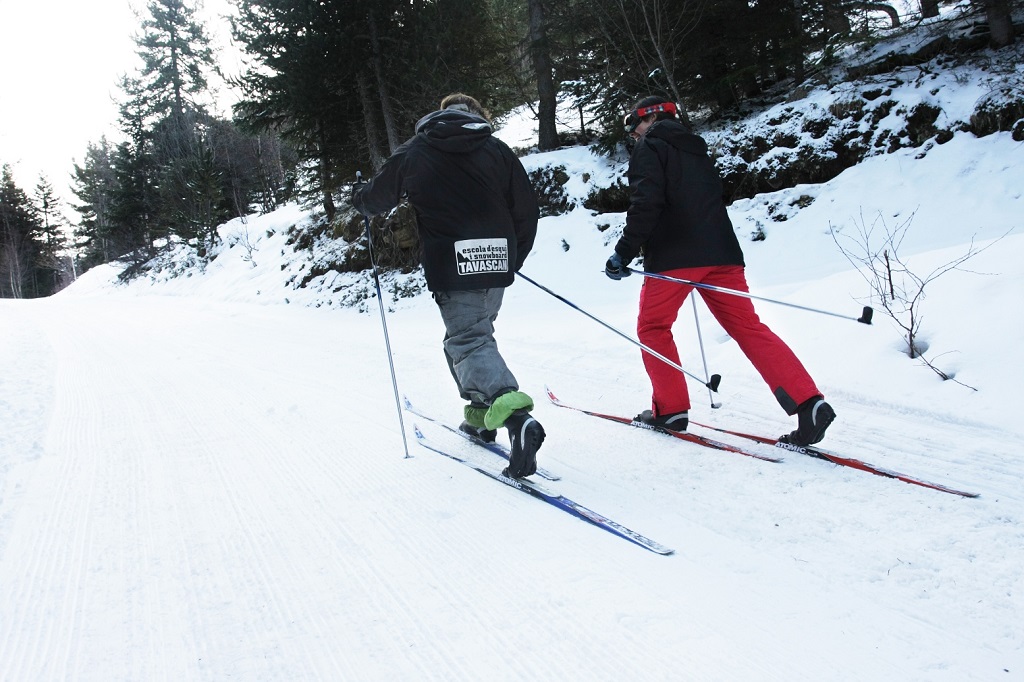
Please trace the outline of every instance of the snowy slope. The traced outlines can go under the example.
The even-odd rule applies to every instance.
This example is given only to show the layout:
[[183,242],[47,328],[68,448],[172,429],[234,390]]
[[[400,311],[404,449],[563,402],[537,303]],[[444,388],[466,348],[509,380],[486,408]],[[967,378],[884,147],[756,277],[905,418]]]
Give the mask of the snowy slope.
[[[97,268],[51,300],[0,302],[0,680],[422,680],[1007,680],[1024,678],[1024,502],[1020,407],[1024,243],[1020,145],[1004,133],[978,139],[964,134],[916,159],[914,149],[871,159],[824,185],[800,187],[732,206],[755,294],[856,316],[870,300],[866,283],[837,249],[828,226],[848,231],[879,215],[898,224],[912,216],[905,252],[922,272],[948,263],[974,243],[996,245],[929,285],[922,333],[934,362],[957,379],[949,382],[902,354],[899,332],[879,312],[873,327],[764,303],[757,310],[802,358],[840,415],[823,444],[839,452],[982,495],[968,500],[790,454],[778,465],[705,449],[556,408],[542,400],[545,383],[572,404],[629,415],[647,407],[649,389],[637,349],[523,280],[509,290],[498,326],[499,343],[548,432],[540,463],[563,477],[550,487],[677,550],[659,557],[410,443],[406,459],[375,301],[366,312],[326,304],[325,289],[295,290],[284,285],[285,229],[306,217],[294,207],[222,228],[226,239],[247,230],[253,249],[225,248],[202,272],[117,287],[114,268]],[[600,272],[623,218],[580,210],[545,220],[524,272],[621,330],[632,330],[640,277],[612,283]],[[389,302],[388,322],[399,387],[424,409],[455,421],[462,410],[439,349],[443,328],[428,296]],[[702,306],[697,306],[709,369],[722,375],[721,409],[710,410],[707,392],[691,383],[696,420],[774,436],[793,427],[751,367]],[[576,194],[622,168],[575,148],[527,158],[529,167],[558,162],[569,167]],[[690,307],[675,325],[685,367],[703,373]],[[491,456],[421,423],[434,442],[485,464]],[[806,194],[814,202],[777,223],[766,212]],[[758,221],[768,228],[764,242],[744,238]]]

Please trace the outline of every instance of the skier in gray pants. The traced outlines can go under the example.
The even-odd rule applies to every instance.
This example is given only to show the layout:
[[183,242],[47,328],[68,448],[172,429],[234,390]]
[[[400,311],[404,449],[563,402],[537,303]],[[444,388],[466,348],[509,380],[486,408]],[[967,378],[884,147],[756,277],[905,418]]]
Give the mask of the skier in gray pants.
[[396,149],[372,181],[353,191],[352,204],[366,216],[393,209],[405,196],[416,211],[425,278],[447,328],[443,344],[445,356],[462,398],[468,401],[460,429],[486,441],[494,441],[497,428],[507,427],[512,448],[506,475],[523,478],[536,472],[536,454],[546,436],[543,427],[530,414],[534,401],[523,392],[499,352],[493,335],[505,288],[510,286],[534,243],[539,213],[536,196],[523,166],[508,146],[493,136],[488,113],[475,98],[459,93],[444,97],[439,110],[426,115],[415,126],[416,135]]

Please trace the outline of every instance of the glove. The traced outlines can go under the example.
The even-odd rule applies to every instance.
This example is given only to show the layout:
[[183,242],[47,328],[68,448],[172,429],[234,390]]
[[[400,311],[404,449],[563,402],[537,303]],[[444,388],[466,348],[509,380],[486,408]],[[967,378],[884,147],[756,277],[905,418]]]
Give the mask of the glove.
[[620,255],[615,251],[606,262],[605,272],[608,277],[614,280],[619,280],[630,275],[631,273]]
[[363,184],[357,184],[352,187],[350,198],[350,202],[355,209],[361,213],[360,206],[361,204],[360,199],[360,195],[364,186]]

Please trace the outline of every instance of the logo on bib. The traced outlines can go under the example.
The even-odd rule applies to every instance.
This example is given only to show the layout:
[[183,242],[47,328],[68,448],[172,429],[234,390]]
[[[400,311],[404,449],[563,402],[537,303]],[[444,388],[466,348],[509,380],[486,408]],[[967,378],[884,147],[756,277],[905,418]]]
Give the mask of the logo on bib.
[[463,240],[455,242],[456,261],[459,274],[464,275],[499,272],[509,272],[508,257],[508,242],[503,238],[489,239]]

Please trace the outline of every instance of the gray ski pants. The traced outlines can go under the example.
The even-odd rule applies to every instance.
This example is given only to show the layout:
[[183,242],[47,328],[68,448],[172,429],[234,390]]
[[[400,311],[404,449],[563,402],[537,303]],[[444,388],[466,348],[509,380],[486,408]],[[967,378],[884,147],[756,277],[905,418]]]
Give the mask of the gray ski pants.
[[482,405],[490,405],[494,399],[505,393],[518,390],[518,383],[499,353],[494,336],[494,323],[502,303],[504,288],[490,288],[473,290],[434,292],[433,297],[440,311],[446,330],[443,345],[447,363],[463,399]]

